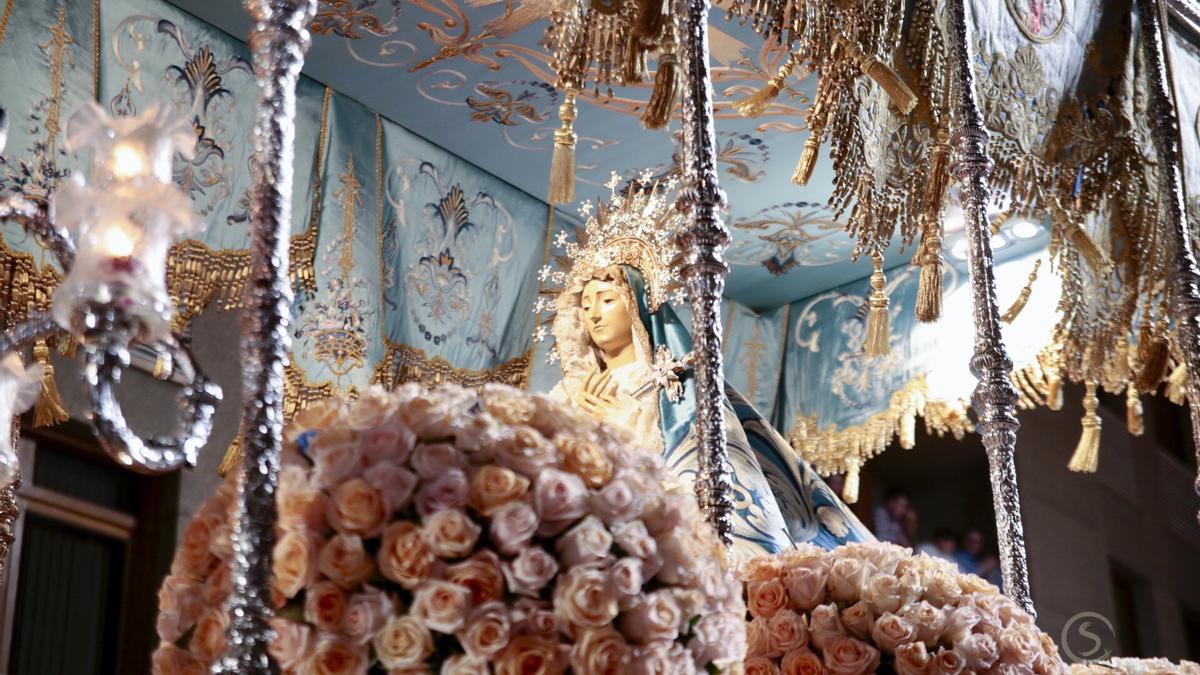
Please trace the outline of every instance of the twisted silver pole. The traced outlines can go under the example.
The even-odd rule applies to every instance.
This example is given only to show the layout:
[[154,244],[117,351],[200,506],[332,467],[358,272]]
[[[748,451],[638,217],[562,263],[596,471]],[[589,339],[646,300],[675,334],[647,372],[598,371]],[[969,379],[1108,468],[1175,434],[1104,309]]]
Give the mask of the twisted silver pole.
[[[1179,342],[1187,373],[1186,389],[1190,407],[1194,447],[1200,459],[1200,276],[1185,215],[1186,201],[1182,176],[1179,123],[1173,97],[1165,28],[1165,7],[1156,0],[1138,0],[1137,7],[1140,22],[1141,40],[1149,64],[1150,104],[1150,124],[1158,161],[1159,185],[1163,215],[1173,247],[1173,269],[1170,276],[1170,312],[1177,326]],[[1200,475],[1195,482],[1196,491],[1200,494]]]
[[268,622],[271,615],[271,562],[276,516],[275,500],[283,424],[284,369],[290,346],[288,330],[292,297],[288,271],[295,122],[295,90],[310,38],[308,26],[316,11],[317,0],[249,0],[246,6],[257,22],[249,39],[259,92],[255,132],[255,181],[251,217],[253,235],[250,276],[246,284],[241,343],[243,376],[242,465],[234,536],[233,587],[230,604],[229,650],[213,671],[243,675],[267,675],[273,671],[267,651],[272,635]]
[[677,235],[684,256],[681,273],[690,295],[694,335],[697,419],[699,450],[698,476],[694,487],[699,504],[720,538],[728,547],[732,542],[732,499],[722,400],[724,393],[722,344],[721,304],[728,268],[722,254],[730,241],[730,233],[719,214],[727,199],[718,182],[712,84],[710,73],[708,29],[709,0],[686,0],[681,49],[683,69],[683,139],[682,143],[684,186],[678,199],[680,209],[691,216],[690,224]]
[[968,244],[968,258],[975,327],[975,349],[970,362],[972,373],[980,379],[972,395],[972,404],[978,416],[977,425],[988,459],[1002,573],[1005,593],[1026,611],[1033,614],[1015,461],[1016,432],[1019,426],[1015,413],[1018,395],[1009,378],[1013,366],[1002,340],[996,296],[989,223],[986,214],[987,184],[991,163],[986,153],[988,135],[976,97],[964,0],[950,0],[949,5],[951,29],[951,67],[954,71],[958,94],[951,121],[954,158],[951,170],[959,182]]

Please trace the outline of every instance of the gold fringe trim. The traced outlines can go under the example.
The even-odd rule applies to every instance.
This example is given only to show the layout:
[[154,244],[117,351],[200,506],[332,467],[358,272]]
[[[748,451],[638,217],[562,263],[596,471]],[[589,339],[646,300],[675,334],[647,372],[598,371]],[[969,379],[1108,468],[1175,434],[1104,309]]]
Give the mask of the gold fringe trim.
[[880,86],[888,96],[897,109],[904,115],[908,115],[917,105],[917,96],[896,71],[886,64],[868,55],[861,50],[858,45],[839,36],[836,41],[844,48],[863,74]]
[[1036,282],[1038,273],[1042,261],[1040,257],[1035,262],[1033,269],[1028,276],[1027,282],[1020,292],[1017,298],[1009,308],[1001,317],[1002,322],[1010,324],[1014,321],[1027,304],[1032,292],[1032,286]]
[[371,381],[391,390],[404,383],[413,382],[427,386],[434,386],[451,383],[470,388],[478,388],[488,383],[503,383],[522,389],[527,388],[534,349],[490,369],[471,369],[457,368],[440,356],[429,357],[422,349],[390,341],[386,342],[386,354],[377,366]]

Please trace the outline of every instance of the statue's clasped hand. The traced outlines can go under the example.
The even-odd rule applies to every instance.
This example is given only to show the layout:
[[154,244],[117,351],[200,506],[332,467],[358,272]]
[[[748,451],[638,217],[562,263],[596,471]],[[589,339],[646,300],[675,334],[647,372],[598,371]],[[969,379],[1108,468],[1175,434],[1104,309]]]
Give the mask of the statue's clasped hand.
[[589,415],[598,420],[605,420],[614,417],[619,405],[617,399],[617,383],[612,381],[612,371],[595,369],[588,375],[583,387],[574,397],[574,402]]

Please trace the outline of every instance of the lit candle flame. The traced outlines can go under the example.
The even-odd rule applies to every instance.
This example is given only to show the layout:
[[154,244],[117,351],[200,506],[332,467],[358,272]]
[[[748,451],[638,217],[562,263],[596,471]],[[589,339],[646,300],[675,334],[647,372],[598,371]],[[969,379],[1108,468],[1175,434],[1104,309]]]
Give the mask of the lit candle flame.
[[100,245],[105,254],[112,258],[129,258],[134,252],[136,238],[135,234],[126,223],[118,222],[113,222],[105,225],[100,235]]
[[112,171],[115,178],[126,179],[145,174],[147,165],[146,158],[141,150],[129,144],[122,143],[115,146],[113,150],[113,162]]

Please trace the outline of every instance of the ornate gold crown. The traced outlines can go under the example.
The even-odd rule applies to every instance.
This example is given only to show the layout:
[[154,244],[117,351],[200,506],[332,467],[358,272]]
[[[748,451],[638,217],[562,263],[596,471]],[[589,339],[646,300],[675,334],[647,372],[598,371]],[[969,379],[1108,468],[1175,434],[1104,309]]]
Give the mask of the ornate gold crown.
[[575,290],[613,265],[629,265],[640,270],[646,283],[647,307],[654,312],[666,301],[683,301],[683,288],[674,273],[679,250],[673,235],[684,225],[685,219],[674,206],[673,193],[678,184],[677,179],[656,179],[648,169],[623,185],[620,176],[614,171],[605,186],[610,190],[610,198],[594,206],[590,201],[581,202],[579,212],[586,225],[571,232],[560,230],[553,240],[554,247],[564,251],[538,272],[542,290],[534,309],[534,313],[545,316],[534,337],[540,342],[547,337],[556,307],[556,297],[565,290]]

